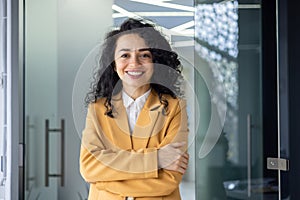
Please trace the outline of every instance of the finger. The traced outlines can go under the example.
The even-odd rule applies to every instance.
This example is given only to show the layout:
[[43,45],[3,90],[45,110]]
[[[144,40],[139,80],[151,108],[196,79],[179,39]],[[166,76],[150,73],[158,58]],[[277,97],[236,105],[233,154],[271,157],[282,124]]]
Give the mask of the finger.
[[189,159],[189,155],[190,154],[186,153],[183,155]]
[[180,163],[178,163],[180,167],[182,167],[187,168],[188,164],[188,160],[183,158],[178,162]]
[[185,171],[188,167],[188,161],[186,160],[182,160],[179,165],[179,167],[184,169]]
[[176,164],[174,163],[171,165],[170,165],[164,169],[180,172],[178,173],[184,174],[186,172],[187,166],[183,165],[184,166],[180,166],[177,162]]
[[189,155],[185,153],[180,155],[180,159],[184,160],[182,159],[184,159],[188,161],[189,159]]
[[177,168],[180,168],[187,169],[188,165],[188,163],[187,163],[185,159],[185,161],[183,160],[180,161],[180,160],[176,162]]
[[184,164],[182,164],[180,168],[184,170],[187,170],[188,166]]
[[180,168],[181,169],[176,170],[180,173],[183,174],[185,173],[185,170]]
[[181,156],[184,158],[189,160],[189,154],[187,153],[183,153]]
[[190,159],[188,159],[182,155],[180,156],[179,156],[175,159],[173,161],[175,164],[180,165],[180,163],[183,163],[187,165],[189,160]]
[[186,168],[178,168],[180,169],[176,170],[182,174],[185,174],[186,170]]
[[182,160],[182,164],[183,163],[187,165],[188,163],[188,159],[183,158]]

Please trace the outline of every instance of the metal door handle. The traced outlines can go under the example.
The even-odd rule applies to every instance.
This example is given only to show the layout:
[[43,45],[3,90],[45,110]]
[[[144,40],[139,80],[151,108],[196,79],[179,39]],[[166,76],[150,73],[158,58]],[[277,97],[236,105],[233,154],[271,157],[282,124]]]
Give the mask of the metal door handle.
[[29,183],[30,181],[34,181],[36,179],[33,177],[29,177],[30,161],[30,154],[29,150],[30,142],[30,129],[34,129],[35,128],[33,124],[30,123],[30,116],[26,116],[26,135],[27,133],[26,137],[25,150],[27,157],[25,163],[26,163],[25,166],[26,181],[25,186],[26,184],[26,189],[28,192],[29,188]]
[[[49,177],[60,177],[61,179],[61,186],[64,186],[64,163],[64,155],[65,131],[65,123],[64,119],[61,119],[61,128],[59,129],[50,129],[49,126],[49,120],[47,119],[46,118],[45,125],[46,142],[45,149],[45,156],[46,160],[45,167],[45,186],[48,187],[49,185]],[[61,133],[61,173],[59,174],[50,174],[49,171],[49,133],[51,132],[56,132]]]
[[247,191],[248,197],[251,197],[251,177],[252,173],[251,169],[252,165],[252,146],[251,148],[252,142],[251,138],[252,134],[252,129],[253,125],[252,124],[252,118],[251,114],[248,114],[247,117],[247,180],[248,184]]

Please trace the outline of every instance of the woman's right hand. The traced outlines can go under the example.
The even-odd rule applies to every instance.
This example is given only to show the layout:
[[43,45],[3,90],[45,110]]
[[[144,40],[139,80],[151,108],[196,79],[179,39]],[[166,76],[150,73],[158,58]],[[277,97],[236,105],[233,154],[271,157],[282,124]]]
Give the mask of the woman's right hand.
[[179,149],[182,147],[187,143],[184,142],[176,142],[178,143],[173,143],[166,145],[158,150],[158,166],[159,168],[163,168],[165,169],[179,172],[183,174],[185,173],[188,166],[188,163],[189,157],[188,153],[183,152]]

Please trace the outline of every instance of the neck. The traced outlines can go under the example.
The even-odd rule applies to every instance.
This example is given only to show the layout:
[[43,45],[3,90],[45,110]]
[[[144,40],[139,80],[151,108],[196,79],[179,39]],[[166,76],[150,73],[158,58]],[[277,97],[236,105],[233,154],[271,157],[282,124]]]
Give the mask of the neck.
[[132,87],[130,87],[123,85],[123,89],[127,94],[128,95],[133,99],[135,100],[136,99],[141,96],[145,93],[150,89],[150,84],[146,84],[148,85],[144,85],[138,88]]

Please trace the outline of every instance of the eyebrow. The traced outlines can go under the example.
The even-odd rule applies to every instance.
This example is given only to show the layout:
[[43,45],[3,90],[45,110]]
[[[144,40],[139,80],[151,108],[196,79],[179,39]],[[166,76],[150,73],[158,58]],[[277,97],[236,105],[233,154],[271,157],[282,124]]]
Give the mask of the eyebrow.
[[[150,48],[142,48],[137,50],[140,52],[147,51],[150,51]],[[122,48],[124,49],[121,49],[117,52],[126,51],[133,51],[130,49]]]

